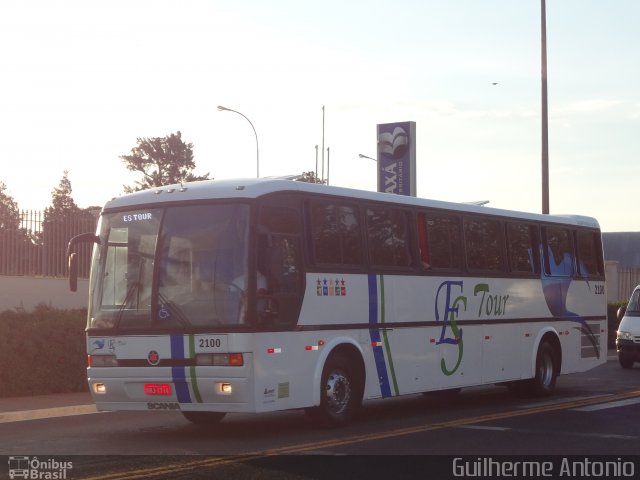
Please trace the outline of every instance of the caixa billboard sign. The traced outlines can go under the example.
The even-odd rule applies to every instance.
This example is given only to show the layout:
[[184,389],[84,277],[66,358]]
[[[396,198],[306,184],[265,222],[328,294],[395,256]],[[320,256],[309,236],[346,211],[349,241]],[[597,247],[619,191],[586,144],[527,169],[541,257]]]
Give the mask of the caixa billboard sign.
[[415,138],[416,122],[400,122],[402,123],[377,124],[378,192],[393,193],[410,196],[416,196],[416,143]]

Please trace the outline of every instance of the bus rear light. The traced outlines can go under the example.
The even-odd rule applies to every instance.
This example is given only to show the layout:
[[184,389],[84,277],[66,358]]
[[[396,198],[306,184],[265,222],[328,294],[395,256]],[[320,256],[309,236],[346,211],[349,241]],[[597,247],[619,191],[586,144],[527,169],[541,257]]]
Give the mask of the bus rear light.
[[102,395],[107,393],[107,388],[105,384],[101,383],[93,383],[92,385],[92,389],[95,394],[100,394]]
[[117,367],[118,365],[117,359],[115,355],[88,355],[88,367]]
[[197,354],[195,358],[196,364],[198,366],[244,366],[243,353],[214,353],[212,354]]

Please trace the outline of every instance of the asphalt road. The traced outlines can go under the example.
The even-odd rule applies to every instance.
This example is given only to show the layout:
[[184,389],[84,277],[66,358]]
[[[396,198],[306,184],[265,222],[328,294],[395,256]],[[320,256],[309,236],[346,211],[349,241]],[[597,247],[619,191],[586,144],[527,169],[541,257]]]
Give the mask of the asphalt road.
[[[524,458],[536,461],[562,462],[565,458],[597,461],[606,455],[615,477],[624,478],[631,467],[635,477],[640,474],[640,365],[625,371],[612,359],[604,365],[588,372],[559,377],[555,396],[544,399],[523,399],[512,396],[504,387],[476,387],[467,389],[453,397],[413,395],[402,398],[367,402],[354,424],[339,429],[319,430],[312,427],[302,412],[296,411],[254,415],[232,414],[215,426],[193,426],[176,412],[124,412],[96,413],[87,396],[50,397],[0,400],[0,454],[15,458],[19,456],[60,462],[71,461],[76,468],[66,471],[66,478],[126,479],[137,478],[394,478],[457,478],[461,472],[467,477],[485,467],[486,459],[498,458],[511,462]],[[452,461],[458,457],[465,457],[464,469],[456,471]],[[579,465],[578,473],[589,473],[590,466]],[[0,464],[0,479],[9,469]],[[588,478],[578,476],[562,475],[563,478]]]

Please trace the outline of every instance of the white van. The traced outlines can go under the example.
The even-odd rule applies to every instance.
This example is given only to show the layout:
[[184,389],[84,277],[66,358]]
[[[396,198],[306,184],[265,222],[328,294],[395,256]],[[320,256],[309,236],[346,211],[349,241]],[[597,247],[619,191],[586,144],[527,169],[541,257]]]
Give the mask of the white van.
[[618,318],[621,319],[618,329],[616,339],[616,348],[620,365],[624,368],[632,368],[635,361],[640,363],[640,284],[634,290],[627,306],[621,307],[618,311]]

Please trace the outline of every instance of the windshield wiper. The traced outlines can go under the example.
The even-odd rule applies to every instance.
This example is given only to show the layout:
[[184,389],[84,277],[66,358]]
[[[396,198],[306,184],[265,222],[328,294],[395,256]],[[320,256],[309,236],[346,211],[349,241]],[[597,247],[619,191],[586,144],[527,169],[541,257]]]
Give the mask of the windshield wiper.
[[119,308],[113,327],[115,329],[117,329],[124,315],[124,311],[132,296],[135,291],[140,289],[142,285],[141,283],[136,281],[131,283],[128,290],[123,303]]

